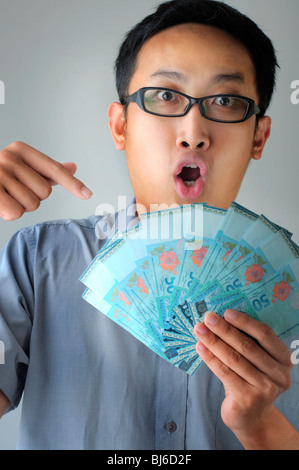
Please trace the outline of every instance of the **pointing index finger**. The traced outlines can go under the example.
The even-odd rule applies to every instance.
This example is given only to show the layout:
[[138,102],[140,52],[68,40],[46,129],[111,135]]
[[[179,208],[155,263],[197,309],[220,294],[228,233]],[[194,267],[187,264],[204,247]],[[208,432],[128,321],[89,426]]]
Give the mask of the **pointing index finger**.
[[89,199],[92,195],[92,191],[84,185],[84,183],[78,179],[64,167],[65,166],[52,160],[52,164],[47,167],[47,172],[42,175],[49,179],[52,185],[57,184],[63,187],[68,191],[77,197],[81,199]]
[[20,142],[16,142],[11,147],[12,151],[22,157],[23,162],[49,181],[53,185],[58,184],[77,197],[81,199],[89,199],[92,195],[92,191],[84,185],[84,183],[75,177],[73,175],[65,166],[46,155],[24,143]]

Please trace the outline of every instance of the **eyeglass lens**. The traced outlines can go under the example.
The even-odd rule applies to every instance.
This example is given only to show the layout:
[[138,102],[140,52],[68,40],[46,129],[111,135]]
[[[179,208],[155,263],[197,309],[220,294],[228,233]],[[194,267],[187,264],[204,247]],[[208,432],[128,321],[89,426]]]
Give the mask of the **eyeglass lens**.
[[[168,116],[176,116],[184,114],[189,104],[189,99],[182,95],[173,91],[167,90],[150,89],[145,91],[144,96],[144,106],[146,110],[152,113]],[[248,104],[247,100],[230,96],[220,96],[205,99],[202,102],[202,109],[206,117],[218,120],[227,121],[238,121],[243,119],[248,109]]]

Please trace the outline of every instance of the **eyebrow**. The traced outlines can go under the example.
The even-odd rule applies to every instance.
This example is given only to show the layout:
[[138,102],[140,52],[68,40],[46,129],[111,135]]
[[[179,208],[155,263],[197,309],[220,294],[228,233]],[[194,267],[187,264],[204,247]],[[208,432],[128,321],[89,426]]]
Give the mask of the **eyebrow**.
[[235,82],[244,83],[245,79],[243,73],[237,72],[232,72],[234,73],[223,74],[219,74],[212,78],[211,82],[213,85],[217,85],[228,82],[232,81]]
[[[211,85],[217,85],[222,84],[228,82],[233,82],[244,83],[245,79],[244,74],[240,72],[234,72],[230,73],[226,73],[215,75],[211,80]],[[151,75],[153,78],[162,76],[163,77],[185,83],[189,81],[187,76],[180,72],[164,69],[160,69]]]
[[155,72],[150,76],[154,78],[156,77],[160,77],[161,76],[169,79],[178,81],[183,82],[188,82],[188,77],[182,73],[181,72],[164,69],[159,69],[159,70]]

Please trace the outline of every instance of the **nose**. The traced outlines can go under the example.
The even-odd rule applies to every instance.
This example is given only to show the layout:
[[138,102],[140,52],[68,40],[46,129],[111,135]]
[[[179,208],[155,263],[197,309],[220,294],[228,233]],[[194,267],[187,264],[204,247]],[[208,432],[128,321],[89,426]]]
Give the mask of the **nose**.
[[197,149],[205,150],[209,147],[210,143],[210,138],[208,132],[208,122],[201,114],[198,104],[194,104],[191,108],[188,113],[184,116],[178,119],[178,126],[177,139],[176,143],[179,148],[188,148],[193,151]]

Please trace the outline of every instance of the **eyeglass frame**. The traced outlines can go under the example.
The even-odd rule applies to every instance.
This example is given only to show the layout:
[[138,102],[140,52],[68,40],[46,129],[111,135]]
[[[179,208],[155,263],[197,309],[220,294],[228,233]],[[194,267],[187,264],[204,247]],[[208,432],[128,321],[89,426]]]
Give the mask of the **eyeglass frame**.
[[[125,98],[125,107],[130,103],[134,102],[145,112],[149,114],[161,117],[167,117],[171,118],[182,117],[186,115],[194,104],[199,104],[199,108],[202,116],[206,119],[214,122],[225,123],[241,123],[246,121],[252,117],[253,115],[257,115],[257,119],[261,111],[259,107],[255,102],[255,101],[247,97],[239,95],[226,93],[222,94],[211,95],[200,98],[195,98],[190,96],[186,94],[173,89],[168,88],[156,87],[143,87],[138,90],[134,93],[130,95]],[[203,109],[202,102],[208,99],[218,97],[229,97],[242,99],[246,101],[248,106],[244,116],[241,120],[233,121],[226,121],[220,120],[206,116]],[[176,115],[166,115],[157,113],[150,111],[145,107],[144,102],[144,93],[149,90],[155,90],[168,91],[173,92],[182,96],[188,99],[189,103],[186,107],[184,113]]]

